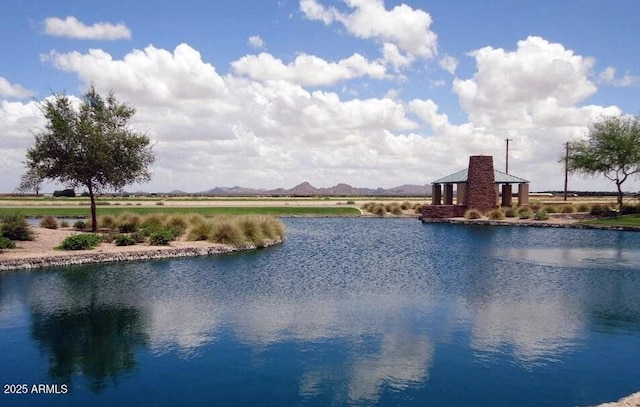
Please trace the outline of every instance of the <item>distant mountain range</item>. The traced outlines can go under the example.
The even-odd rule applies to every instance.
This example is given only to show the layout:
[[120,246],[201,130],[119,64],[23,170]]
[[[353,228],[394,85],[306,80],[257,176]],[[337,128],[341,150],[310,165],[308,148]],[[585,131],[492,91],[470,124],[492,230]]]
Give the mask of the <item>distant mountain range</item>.
[[229,187],[217,187],[204,191],[196,193],[189,193],[179,190],[175,190],[168,193],[170,195],[197,195],[220,196],[293,196],[302,197],[325,196],[427,196],[431,194],[431,184],[415,185],[407,184],[388,189],[380,188],[359,188],[343,183],[327,188],[316,188],[308,182],[304,182],[294,187],[289,189],[280,188],[268,190],[264,189],[254,189],[237,186]]

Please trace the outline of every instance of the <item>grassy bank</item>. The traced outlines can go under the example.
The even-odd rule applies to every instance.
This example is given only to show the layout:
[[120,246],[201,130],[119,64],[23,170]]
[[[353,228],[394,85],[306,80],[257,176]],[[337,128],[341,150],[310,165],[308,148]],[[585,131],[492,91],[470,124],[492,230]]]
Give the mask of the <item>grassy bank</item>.
[[[261,215],[284,216],[359,216],[361,211],[352,207],[174,207],[166,206],[144,207],[128,206],[124,207],[102,206],[98,208],[98,215],[117,215],[128,212],[142,215],[154,213],[169,214],[199,214],[203,216],[234,215]],[[18,213],[28,217],[42,217],[46,216],[65,217],[90,217],[90,207],[73,207],[59,208],[55,207],[35,208],[25,206],[23,207],[0,208],[0,216]]]
[[582,222],[588,224],[596,225],[613,226],[623,226],[640,227],[640,214],[634,214],[628,215],[613,217],[603,218]]

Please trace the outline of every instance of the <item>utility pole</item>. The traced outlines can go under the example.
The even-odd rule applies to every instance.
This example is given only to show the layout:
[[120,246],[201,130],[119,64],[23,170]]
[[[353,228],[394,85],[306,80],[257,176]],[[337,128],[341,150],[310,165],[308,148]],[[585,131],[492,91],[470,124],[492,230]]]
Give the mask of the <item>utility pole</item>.
[[505,159],[506,164],[505,169],[505,173],[507,173],[508,175],[509,165],[509,142],[512,141],[513,141],[513,139],[507,138],[505,139],[506,145],[506,161]]
[[564,191],[564,201],[567,201],[568,179],[568,170],[569,150],[569,144],[568,140],[565,144],[566,149],[565,156],[565,170]]

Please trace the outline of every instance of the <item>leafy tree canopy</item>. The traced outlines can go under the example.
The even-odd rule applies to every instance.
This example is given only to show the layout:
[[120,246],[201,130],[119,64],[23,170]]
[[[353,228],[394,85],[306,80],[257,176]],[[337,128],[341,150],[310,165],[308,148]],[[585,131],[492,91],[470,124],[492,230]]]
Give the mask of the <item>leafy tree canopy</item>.
[[620,115],[604,117],[592,125],[586,139],[572,144],[568,160],[568,168],[570,172],[591,176],[601,175],[616,183],[618,194],[618,204],[621,210],[623,196],[622,185],[630,176],[640,173],[640,118]]
[[42,110],[47,123],[45,129],[35,136],[35,145],[27,151],[27,161],[28,171],[34,171],[42,177],[55,180],[71,187],[83,186],[87,188],[91,200],[92,226],[96,230],[95,193],[107,189],[120,190],[128,184],[150,180],[149,166],[155,161],[149,137],[132,129],[128,123],[135,113],[134,108],[117,101],[112,91],[104,98],[91,86],[81,99],[79,106],[66,94],[57,94],[43,101]]

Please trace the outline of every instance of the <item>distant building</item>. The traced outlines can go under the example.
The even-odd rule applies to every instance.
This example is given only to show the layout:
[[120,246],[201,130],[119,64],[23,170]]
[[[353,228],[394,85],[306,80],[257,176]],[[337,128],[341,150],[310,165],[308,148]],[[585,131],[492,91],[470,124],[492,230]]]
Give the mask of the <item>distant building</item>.
[[[502,206],[512,206],[512,184],[518,184],[518,206],[528,204],[529,186],[529,181],[494,169],[493,164],[493,156],[470,156],[468,168],[457,172],[432,182],[432,204],[423,206],[422,218],[439,218],[460,217],[469,209],[476,209],[483,212]],[[454,184],[456,188],[456,197],[454,205]]]

